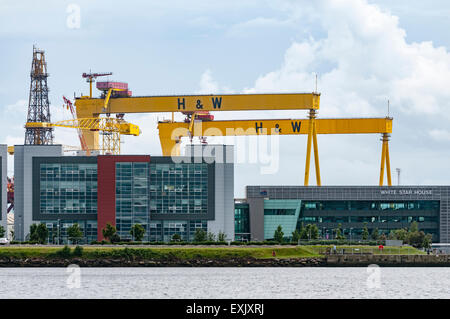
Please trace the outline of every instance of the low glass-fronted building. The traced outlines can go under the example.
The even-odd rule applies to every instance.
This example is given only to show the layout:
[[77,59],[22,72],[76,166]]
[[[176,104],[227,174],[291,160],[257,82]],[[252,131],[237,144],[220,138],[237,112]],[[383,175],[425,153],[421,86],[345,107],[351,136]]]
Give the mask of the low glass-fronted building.
[[97,239],[97,202],[98,194],[97,171],[97,162],[95,157],[35,157],[33,160],[33,171],[32,175],[33,185],[33,194],[32,219],[46,225],[49,232],[48,242],[53,243],[66,243],[68,238],[67,229],[77,223],[83,233],[83,242],[89,242]]
[[250,229],[249,207],[248,203],[244,200],[240,199],[241,200],[235,200],[235,241],[250,241],[251,236]]
[[[115,226],[121,240],[132,240],[131,227],[136,224],[142,225],[145,230],[143,241],[170,241],[176,233],[185,241],[193,240],[195,232],[199,229],[217,234],[219,231],[225,233],[228,239],[234,240],[234,222],[233,189],[225,186],[233,182],[233,163],[216,162],[214,157],[168,157],[141,155],[58,156],[61,146],[37,148],[33,146],[21,146],[22,161],[15,169],[24,171],[30,167],[27,174],[18,174],[25,182],[14,190],[19,198],[24,198],[23,205],[16,209],[16,214],[19,218],[15,226],[18,230],[16,240],[28,240],[30,225],[36,223],[44,223],[49,231],[48,242],[53,243],[66,243],[69,239],[68,228],[77,223],[83,233],[81,244],[104,239],[102,231],[108,223]],[[53,151],[53,156],[45,156],[45,150]],[[31,185],[29,191],[24,185]],[[30,209],[24,209],[31,202]]]
[[343,229],[343,234],[350,238],[361,238],[362,234],[362,230],[361,225],[366,224],[369,231],[378,228],[379,233],[387,236],[391,231],[402,228],[409,228],[412,222],[418,222],[420,229],[427,233],[432,234],[435,241],[439,240],[439,221],[440,205],[439,201],[429,200],[431,201],[417,200],[395,201],[391,200],[383,201],[378,200],[366,201],[345,200],[341,201],[304,201],[302,204],[302,213],[299,221],[305,224],[313,223],[319,226],[319,230],[324,237],[333,238],[333,230],[337,225],[341,224]]
[[[281,225],[285,236],[289,237],[295,229],[300,229],[301,225],[313,224],[317,225],[321,238],[335,238],[335,231],[340,224],[343,234],[349,239],[361,239],[363,228],[367,226],[369,233],[378,228],[379,233],[388,235],[391,231],[402,228],[409,228],[414,221],[418,223],[420,230],[432,235],[434,242],[448,243],[450,239],[449,227],[450,205],[450,186],[401,186],[383,187],[361,186],[311,187],[289,186],[247,186],[247,196],[245,203],[248,207],[250,224],[246,231],[250,233],[250,240],[263,240],[272,239],[276,226]],[[236,226],[240,222],[236,219]],[[238,205],[244,205],[241,201]]]

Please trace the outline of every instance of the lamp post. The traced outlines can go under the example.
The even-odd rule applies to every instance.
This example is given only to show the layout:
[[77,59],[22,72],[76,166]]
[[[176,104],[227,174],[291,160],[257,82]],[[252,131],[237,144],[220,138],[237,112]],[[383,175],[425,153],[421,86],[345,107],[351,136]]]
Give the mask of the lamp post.
[[60,219],[57,220],[57,224],[58,240],[58,245],[60,245],[61,238],[60,235]]

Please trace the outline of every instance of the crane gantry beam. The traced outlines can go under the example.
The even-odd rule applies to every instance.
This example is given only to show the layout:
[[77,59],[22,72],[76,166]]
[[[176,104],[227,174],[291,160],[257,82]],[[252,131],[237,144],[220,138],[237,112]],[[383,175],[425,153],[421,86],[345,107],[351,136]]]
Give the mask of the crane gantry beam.
[[320,94],[316,93],[281,93],[277,94],[235,94],[213,95],[189,95],[126,97],[110,99],[107,111],[104,107],[104,98],[89,98],[85,97],[77,98],[75,103],[77,112],[91,115],[86,117],[92,117],[97,114],[108,113],[141,113],[158,112],[207,111],[240,111],[263,110],[296,110],[301,109],[305,110],[314,109],[319,109],[320,105]]
[[314,147],[314,153],[317,185],[321,186],[317,139],[316,134],[382,134],[383,147],[382,152],[380,176],[380,186],[383,186],[383,180],[385,164],[388,181],[388,185],[391,186],[391,178],[388,143],[389,134],[392,133],[392,118],[353,118],[331,119],[316,119],[312,110],[309,119],[289,119],[251,120],[205,121],[195,121],[193,123],[164,121],[158,123],[159,134],[163,155],[168,156],[181,154],[179,148],[182,137],[205,136],[235,136],[268,135],[276,134],[281,135],[308,135],[308,140],[305,170],[305,179],[304,183],[307,187],[309,180],[309,167],[311,148]]
[[27,122],[25,127],[42,128],[55,127],[74,128],[83,130],[83,135],[89,132],[102,132],[103,136],[103,144],[101,148],[97,146],[96,148],[89,148],[89,150],[100,150],[105,153],[116,154],[120,154],[120,135],[129,135],[138,136],[141,132],[138,126],[119,119],[106,117],[100,118],[81,118],[69,120],[65,120],[52,123],[46,122]]
[[[235,94],[213,95],[187,95],[157,96],[101,98],[91,98],[87,95],[75,99],[77,118],[93,118],[97,117],[101,114],[108,114],[166,112],[185,112],[208,111],[240,111],[263,110],[317,110],[320,106],[320,93],[281,93],[279,94]],[[98,132],[85,132],[84,136],[89,149],[94,149],[98,148]]]

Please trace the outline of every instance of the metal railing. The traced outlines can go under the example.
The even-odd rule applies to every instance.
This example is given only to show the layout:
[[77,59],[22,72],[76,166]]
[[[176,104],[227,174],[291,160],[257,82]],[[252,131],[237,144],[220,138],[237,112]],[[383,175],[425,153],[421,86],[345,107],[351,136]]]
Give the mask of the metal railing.
[[[410,246],[405,245],[403,246],[374,246],[370,247],[346,246],[345,247],[339,246],[310,246],[309,248],[314,253],[321,255],[386,255],[412,255],[427,254],[427,251],[418,250]],[[430,254],[433,252],[429,252]]]

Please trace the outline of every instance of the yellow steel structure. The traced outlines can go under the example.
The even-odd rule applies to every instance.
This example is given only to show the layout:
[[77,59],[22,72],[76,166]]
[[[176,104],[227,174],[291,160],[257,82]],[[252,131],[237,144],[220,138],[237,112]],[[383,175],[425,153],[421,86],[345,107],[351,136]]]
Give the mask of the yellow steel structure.
[[136,136],[140,135],[140,130],[138,126],[115,118],[103,117],[99,118],[81,118],[61,121],[53,123],[41,122],[30,122],[26,123],[25,127],[61,127],[83,129],[83,134],[87,134],[84,132],[101,132],[103,136],[103,144],[101,148],[88,148],[91,150],[100,150],[105,154],[120,154],[120,135],[132,135]]
[[[277,134],[285,135],[300,134],[308,134],[304,182],[306,187],[309,183],[311,148],[313,146],[317,185],[321,186],[317,134],[362,134],[379,133],[383,134],[382,163],[380,173],[380,187],[383,183],[383,177],[385,165],[387,175],[388,185],[391,186],[391,177],[389,160],[388,137],[392,130],[392,118],[352,119],[316,119],[316,112],[320,107],[320,93],[244,94],[200,95],[149,96],[137,97],[113,97],[111,93],[114,89],[110,89],[100,98],[92,98],[92,94],[76,98],[75,105],[78,118],[98,119],[101,114],[112,114],[164,112],[172,112],[172,122],[159,122],[160,141],[164,155],[179,155],[179,143],[182,136],[209,136]],[[249,120],[227,121],[197,121],[195,112],[202,111],[250,111],[252,110],[309,110],[309,118],[300,120]],[[98,130],[85,130],[84,135],[88,149],[99,149]],[[174,122],[173,117],[174,112],[193,113],[190,122]],[[113,139],[109,140],[106,134],[106,143],[113,143]],[[105,143],[105,134],[102,142]]]
[[180,155],[179,147],[182,137],[203,136],[237,136],[260,135],[270,135],[274,134],[285,135],[308,135],[304,185],[309,185],[309,166],[311,154],[311,145],[314,149],[314,155],[317,186],[321,185],[317,138],[317,134],[374,134],[378,133],[383,135],[382,161],[380,173],[380,186],[383,185],[384,166],[386,163],[386,170],[388,185],[391,186],[391,175],[389,159],[388,140],[389,134],[392,133],[392,118],[359,118],[337,119],[317,119],[314,110],[310,110],[309,119],[234,120],[232,121],[200,121],[196,120],[192,123],[163,121],[158,124],[159,133],[163,156]]
[[383,185],[384,171],[385,166],[386,164],[387,180],[389,186],[391,186],[392,185],[391,178],[390,159],[389,154],[389,147],[388,143],[389,139],[389,134],[387,133],[383,133],[382,136],[382,150],[381,163],[380,176],[379,185],[381,186]]
[[[195,95],[165,96],[123,97],[112,97],[109,91],[105,98],[91,98],[87,96],[76,98],[75,105],[78,118],[96,118],[101,114],[128,113],[171,112],[219,111],[239,111],[262,110],[317,110],[320,106],[320,93],[292,93],[270,94]],[[86,143],[89,149],[98,149],[98,132],[85,132]]]

